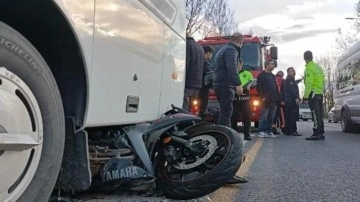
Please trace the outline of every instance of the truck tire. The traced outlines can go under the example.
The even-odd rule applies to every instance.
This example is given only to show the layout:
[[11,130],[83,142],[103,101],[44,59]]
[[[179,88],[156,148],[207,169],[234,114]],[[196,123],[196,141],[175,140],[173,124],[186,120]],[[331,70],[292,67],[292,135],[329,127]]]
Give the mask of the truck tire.
[[64,112],[60,94],[55,80],[48,66],[42,57],[32,45],[23,36],[13,29],[0,21],[0,138],[3,140],[9,138],[13,142],[0,141],[0,201],[33,201],[40,202],[47,201],[53,189],[60,169],[64,146],[65,134]]
[[348,115],[346,111],[347,110],[345,110],[341,112],[341,123],[342,131],[346,133],[348,133],[357,132],[359,128],[359,127],[352,123],[350,119],[349,121]]

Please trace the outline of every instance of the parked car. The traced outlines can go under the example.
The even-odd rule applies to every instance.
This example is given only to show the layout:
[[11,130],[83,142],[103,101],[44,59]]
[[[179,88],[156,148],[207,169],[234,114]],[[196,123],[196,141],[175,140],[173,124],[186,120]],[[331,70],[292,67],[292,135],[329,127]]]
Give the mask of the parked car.
[[305,104],[301,103],[299,107],[299,119],[304,120],[302,121],[307,121],[312,118],[311,113],[311,111],[308,104]]
[[337,123],[339,121],[334,120],[335,111],[335,107],[332,107],[328,113],[328,120],[329,124],[331,122]]
[[337,64],[335,71],[336,77],[335,94],[334,93],[335,102],[335,110],[334,121],[341,121],[341,124],[343,132],[355,132],[359,131],[360,119],[360,96],[359,98],[360,90],[360,42],[358,42],[339,58]]

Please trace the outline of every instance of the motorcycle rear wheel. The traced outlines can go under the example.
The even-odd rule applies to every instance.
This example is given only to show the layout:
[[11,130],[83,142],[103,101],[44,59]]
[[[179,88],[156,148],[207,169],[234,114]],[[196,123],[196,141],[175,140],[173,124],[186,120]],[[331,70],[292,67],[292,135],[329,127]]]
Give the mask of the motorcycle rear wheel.
[[188,140],[193,141],[204,141],[208,144],[208,150],[201,156],[196,156],[193,160],[181,155],[182,162],[171,165],[167,162],[165,157],[161,156],[160,162],[156,168],[157,180],[157,186],[167,198],[182,200],[192,199],[204,196],[213,192],[226,184],[229,179],[237,172],[241,164],[243,156],[243,143],[238,133],[234,130],[228,127],[209,125],[200,125],[184,132],[188,133]]

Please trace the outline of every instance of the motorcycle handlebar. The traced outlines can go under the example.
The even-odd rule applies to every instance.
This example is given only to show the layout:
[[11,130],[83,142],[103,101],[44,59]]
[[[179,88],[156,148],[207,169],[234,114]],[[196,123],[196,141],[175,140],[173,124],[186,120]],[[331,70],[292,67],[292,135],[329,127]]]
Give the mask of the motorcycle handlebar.
[[189,114],[193,115],[192,113],[188,111],[178,107],[172,104],[171,103],[172,110],[170,110],[164,114],[166,115],[180,113]]

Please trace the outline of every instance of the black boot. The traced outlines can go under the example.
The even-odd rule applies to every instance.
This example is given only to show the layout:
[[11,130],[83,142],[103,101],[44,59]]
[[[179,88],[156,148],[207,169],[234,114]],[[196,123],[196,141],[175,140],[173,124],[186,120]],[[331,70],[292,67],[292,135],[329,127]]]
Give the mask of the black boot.
[[247,183],[248,181],[243,178],[242,178],[238,176],[234,175],[230,180],[228,180],[227,184],[234,184]]
[[323,133],[320,137],[321,140],[325,140],[325,135]]
[[304,140],[321,140],[321,136],[320,138],[321,135],[313,134],[312,136],[304,138],[306,139]]

